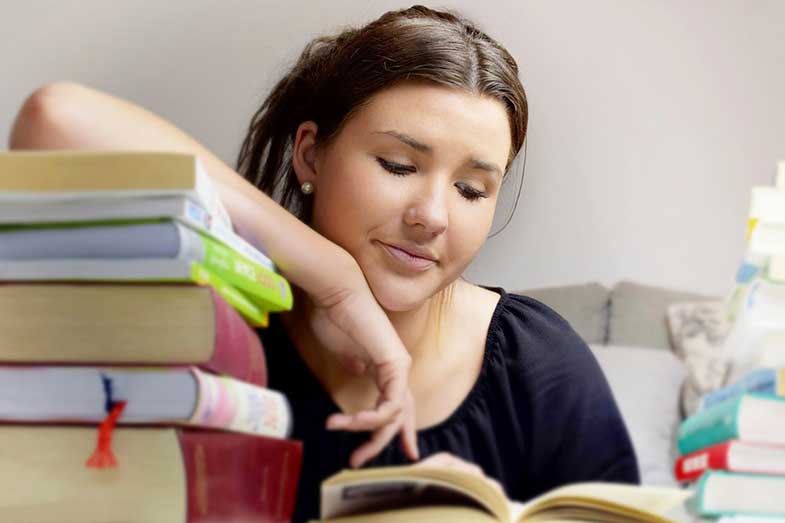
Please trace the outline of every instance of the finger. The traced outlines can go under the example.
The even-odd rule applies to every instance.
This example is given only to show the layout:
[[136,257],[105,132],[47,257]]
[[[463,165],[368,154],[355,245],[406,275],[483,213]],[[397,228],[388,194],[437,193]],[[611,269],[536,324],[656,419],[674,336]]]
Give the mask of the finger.
[[353,452],[350,458],[350,464],[353,468],[357,468],[361,466],[367,461],[377,455],[389,442],[399,430],[401,422],[399,422],[387,425],[376,431],[368,442],[364,444]]
[[367,410],[361,411],[352,415],[342,414],[335,414],[329,418],[327,428],[331,430],[364,431],[374,431],[385,425],[392,423],[401,412],[401,410],[393,410],[393,406],[384,404],[377,410]]
[[400,441],[401,443],[401,449],[410,460],[415,461],[419,458],[419,454],[417,440],[415,422],[415,415],[413,401],[411,394],[407,394],[407,403],[402,414],[403,418]]
[[410,364],[408,359],[398,359],[375,364],[372,368],[375,381],[380,392],[380,397],[390,400],[397,404],[402,405],[406,399],[409,392],[408,385],[408,380]]
[[444,452],[439,452],[429,456],[418,463],[417,462],[417,466],[430,467],[447,467],[450,460],[451,454]]

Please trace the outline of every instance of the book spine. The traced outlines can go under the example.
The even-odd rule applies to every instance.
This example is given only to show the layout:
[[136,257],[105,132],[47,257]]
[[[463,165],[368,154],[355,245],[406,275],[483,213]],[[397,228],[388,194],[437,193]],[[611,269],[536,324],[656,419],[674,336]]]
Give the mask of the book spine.
[[[271,271],[260,265],[253,262],[229,248],[203,234],[180,227],[181,237],[184,241],[183,251],[201,257],[195,259],[203,264],[209,270],[247,295],[251,300],[264,309],[271,312],[277,312],[292,309],[292,293],[288,282],[280,275]],[[192,241],[201,243],[200,251],[193,247]]]
[[714,474],[710,470],[704,474],[701,475],[695,489],[695,494],[693,499],[694,511],[701,515],[707,515],[710,511],[707,506],[706,501],[706,491],[709,478]]
[[681,455],[685,455],[698,450],[738,437],[738,413],[744,396],[737,398],[730,399],[704,411],[699,412],[686,420],[680,425],[678,432],[678,447]]
[[210,289],[214,306],[215,330],[214,350],[212,358],[201,367],[216,373],[234,377],[260,387],[265,387],[267,383],[267,371],[263,348],[259,337],[254,330],[249,327],[242,318],[220,295],[214,288]]
[[276,391],[256,386],[235,379],[204,373],[194,366],[191,370],[198,384],[198,402],[188,423],[195,426],[218,428],[238,432],[281,438],[286,438],[290,434],[292,425],[292,416],[288,401],[284,395]]
[[230,305],[241,314],[250,325],[258,327],[267,327],[269,324],[269,313],[265,311],[252,302],[243,294],[223,280],[215,275],[198,262],[191,262],[191,273],[190,278],[195,284],[212,287]]
[[231,434],[218,434],[207,431],[179,431],[179,441],[182,453],[187,487],[187,523],[214,523],[218,521],[281,523],[290,521],[295,507],[296,493],[302,462],[302,444],[296,441]]
[[758,369],[749,373],[735,383],[731,385],[706,394],[701,400],[699,410],[704,410],[712,407],[728,399],[738,397],[747,392],[757,392],[767,394],[776,394],[778,375],[778,369],[766,368],[764,369]]
[[728,460],[727,458],[732,442],[729,441],[683,456],[676,461],[675,468],[675,477],[678,482],[687,482],[696,480],[707,470],[728,470]]
[[221,222],[213,219],[211,215],[197,204],[186,199],[184,212],[176,218],[185,224],[198,230],[208,234],[218,241],[235,250],[242,255],[272,271],[276,270],[272,260],[250,244],[232,230],[228,228]]

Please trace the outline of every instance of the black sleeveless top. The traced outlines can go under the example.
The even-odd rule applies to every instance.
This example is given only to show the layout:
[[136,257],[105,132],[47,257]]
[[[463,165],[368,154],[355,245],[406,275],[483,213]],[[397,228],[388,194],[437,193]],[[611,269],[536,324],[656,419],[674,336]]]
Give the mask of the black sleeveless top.
[[[444,422],[417,432],[420,458],[444,451],[480,466],[485,474],[498,480],[512,499],[524,501],[560,485],[587,480],[639,483],[637,462],[628,433],[602,371],[586,344],[556,312],[532,298],[507,293],[501,288],[485,287],[501,295],[490,322],[483,361],[478,379],[459,407]],[[327,417],[340,410],[298,353],[276,316],[271,314],[270,327],[258,330],[265,348],[269,374],[269,387],[285,393],[293,407],[293,438],[304,442],[303,464],[293,522],[319,518],[319,484],[327,477],[349,466],[349,455],[371,434],[328,431],[325,427]],[[396,436],[382,452],[364,466],[379,466],[408,463]],[[449,375],[433,378],[449,381]]]

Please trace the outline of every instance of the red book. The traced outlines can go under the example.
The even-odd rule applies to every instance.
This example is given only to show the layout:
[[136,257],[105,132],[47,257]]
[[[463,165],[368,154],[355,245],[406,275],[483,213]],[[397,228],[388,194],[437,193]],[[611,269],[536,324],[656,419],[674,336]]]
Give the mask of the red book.
[[261,386],[267,385],[267,372],[263,349],[257,334],[231,306],[212,288],[192,285],[124,284],[0,284],[0,333],[0,364],[159,365],[195,365],[213,372],[226,375]]
[[88,468],[85,464],[95,447],[96,428],[79,427],[7,425],[0,427],[0,501],[4,520],[19,523],[36,523],[90,521],[122,521],[128,523],[148,523],[287,522],[292,516],[302,457],[301,442],[238,434],[165,428],[115,428],[112,440],[112,449],[117,461],[115,468],[103,469]]
[[677,481],[684,482],[697,480],[706,470],[721,470],[761,474],[785,475],[785,446],[780,446],[749,443],[733,439],[683,456],[676,461],[674,468],[674,474]]

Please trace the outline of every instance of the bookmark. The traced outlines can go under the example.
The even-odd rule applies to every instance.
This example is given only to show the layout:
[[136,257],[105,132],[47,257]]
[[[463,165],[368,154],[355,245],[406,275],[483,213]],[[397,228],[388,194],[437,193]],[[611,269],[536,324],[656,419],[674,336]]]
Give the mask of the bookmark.
[[116,466],[117,462],[111,448],[112,435],[118,419],[126,405],[126,401],[114,401],[112,398],[112,379],[102,373],[101,377],[105,395],[105,409],[107,415],[99,426],[98,433],[97,446],[93,454],[86,462],[86,466],[90,468],[111,468]]

